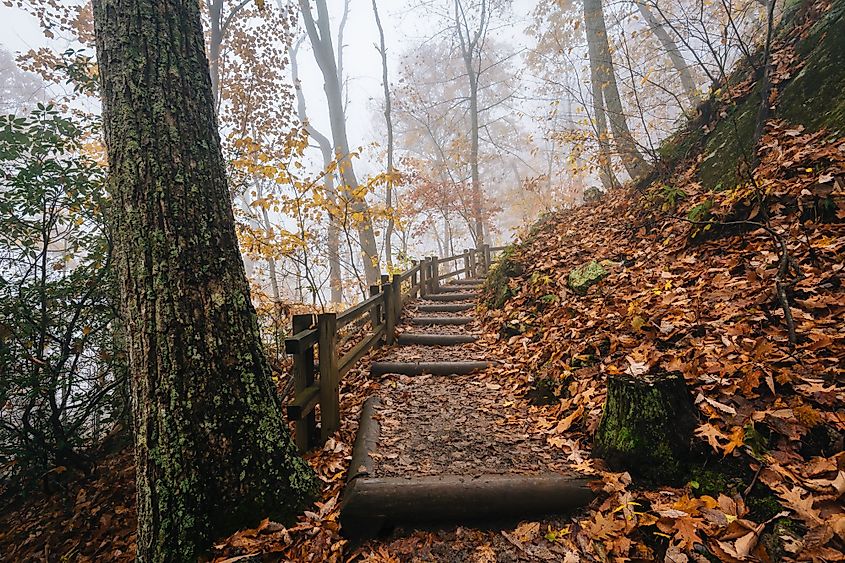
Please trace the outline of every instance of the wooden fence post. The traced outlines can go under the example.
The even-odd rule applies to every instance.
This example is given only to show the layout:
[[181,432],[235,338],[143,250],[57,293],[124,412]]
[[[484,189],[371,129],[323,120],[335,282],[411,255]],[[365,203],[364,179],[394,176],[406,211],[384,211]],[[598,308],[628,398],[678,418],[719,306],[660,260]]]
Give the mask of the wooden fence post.
[[[314,348],[310,347],[300,353],[293,356],[294,385],[295,393],[299,393],[314,384]],[[295,441],[300,452],[306,452],[314,446],[316,435],[316,418],[313,409],[309,414],[295,423]],[[294,315],[292,319],[292,329],[294,334],[310,328],[313,321],[313,314]]]
[[[383,311],[382,306],[376,305],[371,312],[371,323],[374,331],[378,328],[383,321]],[[380,285],[371,285],[369,289],[369,293],[370,297],[374,297],[380,293],[381,289]]]
[[491,257],[490,244],[485,244],[481,247],[484,254],[484,271],[485,275],[488,273],[491,266],[492,259]]
[[324,443],[340,426],[339,398],[339,376],[336,344],[337,328],[336,313],[323,313],[318,316],[318,328],[319,334],[318,345],[320,380],[321,432],[321,438]]
[[385,326],[385,340],[387,345],[393,345],[395,337],[395,309],[396,305],[395,300],[395,295],[393,291],[392,285],[388,280],[388,276],[382,276],[382,290],[384,294],[385,306],[384,318]]
[[419,276],[420,275],[419,283],[420,287],[420,298],[423,299],[428,295],[428,258],[424,258],[420,264]]
[[440,272],[439,263],[439,258],[436,256],[431,257],[432,281],[432,288],[431,293],[438,293],[440,280],[439,279]]
[[472,249],[470,252],[470,258],[471,272],[468,276],[468,278],[476,278],[478,274],[478,266],[477,262],[478,254],[476,249]]
[[470,262],[470,254],[468,249],[464,249],[463,254],[464,274],[464,278],[470,278],[471,267]]
[[394,313],[394,326],[399,324],[401,318],[403,306],[403,302],[401,288],[401,280],[399,275],[394,274],[391,285],[393,293]]

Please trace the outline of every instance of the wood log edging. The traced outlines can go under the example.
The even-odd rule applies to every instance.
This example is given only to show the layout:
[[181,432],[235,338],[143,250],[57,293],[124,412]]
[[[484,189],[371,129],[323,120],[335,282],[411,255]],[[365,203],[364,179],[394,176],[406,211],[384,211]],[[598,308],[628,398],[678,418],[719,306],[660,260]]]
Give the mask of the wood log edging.
[[476,303],[438,303],[436,304],[422,304],[418,305],[417,310],[424,312],[460,312],[470,310],[476,307]]
[[463,325],[472,323],[474,319],[471,317],[413,317],[409,319],[410,324],[423,325]]
[[398,341],[398,345],[448,346],[477,342],[478,336],[470,334],[443,334],[421,333],[406,333],[399,334]]
[[372,397],[364,403],[361,412],[358,434],[354,445],[347,484],[340,503],[340,518],[342,533],[347,537],[357,539],[375,537],[389,525],[406,524],[454,523],[514,519],[542,515],[567,513],[587,505],[594,497],[586,476],[572,473],[447,475],[378,478],[374,476],[375,469],[371,453],[376,449],[380,428],[374,414],[379,398]]
[[465,375],[491,367],[494,363],[485,361],[445,361],[443,362],[374,362],[371,366],[371,375],[381,375],[392,373],[411,376],[428,374],[435,375]]

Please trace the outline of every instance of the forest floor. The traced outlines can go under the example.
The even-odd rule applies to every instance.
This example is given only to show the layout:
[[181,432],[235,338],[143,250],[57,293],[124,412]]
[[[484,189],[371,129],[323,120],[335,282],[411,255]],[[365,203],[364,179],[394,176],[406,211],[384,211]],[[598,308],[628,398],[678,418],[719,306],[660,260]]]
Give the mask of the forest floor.
[[[660,184],[641,191],[621,187],[594,203],[545,217],[508,254],[507,299],[501,309],[478,304],[482,321],[466,329],[482,335],[476,343],[450,349],[455,358],[497,360],[499,364],[480,374],[451,379],[418,377],[413,386],[403,376],[369,377],[369,364],[376,359],[433,359],[431,347],[388,348],[375,351],[344,377],[341,392],[342,428],[323,448],[306,456],[324,483],[322,500],[290,527],[264,520],[257,528],[238,532],[214,545],[213,561],[614,561],[769,561],[792,560],[837,561],[845,559],[845,484],[843,360],[845,356],[845,141],[775,125],[766,136],[757,179],[766,182],[771,213],[767,225],[782,236],[798,270],[788,296],[798,341],[791,347],[775,288],[779,252],[767,230],[753,226],[736,231],[720,224],[699,240],[695,225],[677,218],[709,195],[681,175],[672,181],[686,188],[684,199],[674,208],[664,206]],[[362,402],[376,393],[387,399],[379,414],[385,438],[380,465],[387,475],[508,463],[509,467],[568,466],[596,475],[597,501],[573,517],[523,521],[504,529],[396,530],[388,537],[353,546],[340,534],[338,501],[343,487]],[[590,456],[591,440],[600,418],[606,375],[647,370],[682,371],[699,411],[698,446],[685,482],[651,484],[608,469]],[[131,454],[121,453],[102,460],[93,478],[68,481],[61,492],[38,497],[0,518],[0,549],[15,560],[132,560],[135,521]],[[468,433],[428,450],[427,456],[410,455],[418,425],[444,425],[465,416]],[[569,271],[592,260],[604,261],[608,274],[583,296],[568,289]],[[736,209],[727,191],[713,204],[713,221]],[[470,410],[455,400],[457,386],[482,408]],[[836,203],[819,216],[818,194]],[[452,456],[460,443],[470,456]],[[539,391],[545,393],[548,404],[536,405]]]
[[[429,346],[379,349],[352,369],[341,381],[341,428],[322,448],[306,456],[323,482],[322,500],[289,527],[269,521],[216,542],[210,557],[213,561],[517,562],[522,561],[845,561],[845,452],[845,139],[772,120],[762,140],[753,179],[734,188],[715,192],[704,189],[695,177],[703,156],[692,154],[648,186],[618,188],[587,205],[547,215],[507,252],[508,274],[497,289],[507,298],[499,309],[481,301],[475,313],[481,321],[464,329],[482,335],[476,343],[449,349],[456,359],[496,360],[499,364],[478,375],[449,378],[369,377],[369,365],[376,359],[445,359]],[[595,476],[596,501],[572,517],[529,520],[494,529],[396,530],[389,536],[354,546],[341,535],[339,505],[363,401],[375,394],[386,399],[379,412],[384,438],[379,465],[386,474],[470,469],[473,464],[512,468],[569,467]],[[134,561],[135,516],[132,454],[124,450],[101,458],[90,477],[55,476],[60,489],[4,508],[0,517],[0,560]],[[590,454],[609,375],[681,371],[701,419],[686,478],[676,483],[649,483],[607,468]],[[421,424],[446,428],[460,419],[468,431],[419,455],[413,441]],[[607,272],[584,296],[569,289],[569,272],[595,259]],[[778,282],[784,287],[797,338],[790,343]],[[457,386],[480,408],[467,410],[456,398]],[[778,272],[785,249],[788,267]]]

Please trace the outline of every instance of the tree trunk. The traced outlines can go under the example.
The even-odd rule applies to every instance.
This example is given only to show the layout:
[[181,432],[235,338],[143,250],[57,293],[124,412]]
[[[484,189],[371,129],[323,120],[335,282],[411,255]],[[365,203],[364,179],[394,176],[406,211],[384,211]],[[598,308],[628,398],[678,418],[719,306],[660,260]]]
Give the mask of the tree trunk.
[[139,561],[195,561],[213,539],[266,517],[287,520],[308,504],[317,490],[315,475],[295,451],[261,346],[257,321],[238,248],[215,113],[198,3],[179,0],[94,0],[94,11],[106,147],[108,151],[115,243],[131,377],[136,444],[138,528],[137,555]]
[[470,122],[471,152],[470,157],[472,192],[472,207],[474,219],[474,236],[476,248],[483,246],[485,239],[484,234],[483,203],[478,161],[479,155],[479,133],[478,110],[478,85],[477,76],[473,74],[471,61],[466,65],[470,76]]
[[[267,258],[268,266],[268,272],[272,296],[275,302],[279,302],[281,298],[278,283],[276,263],[275,258],[271,256]],[[268,211],[263,207],[261,208],[263,223],[264,221],[264,229],[269,232],[274,229],[270,220]]]
[[645,174],[649,168],[639,151],[627,125],[618,89],[603,15],[602,0],[584,0],[584,17],[589,56],[592,64],[595,63],[604,102],[616,146],[622,159],[623,164],[631,177],[636,178]]
[[486,0],[482,0],[479,7],[480,11],[477,29],[470,31],[462,0],[454,0],[454,16],[455,30],[458,36],[461,53],[467,75],[469,89],[470,143],[471,191],[473,223],[471,231],[476,248],[480,248],[484,244],[485,236],[483,206],[483,196],[478,164],[479,154],[479,129],[478,84],[480,76],[479,60],[481,55],[479,45],[486,33],[489,22],[490,14]]
[[594,114],[598,146],[599,166],[599,178],[605,191],[609,190],[618,184],[612,168],[612,164],[610,150],[608,142],[608,133],[606,115],[604,107],[604,101],[601,86],[601,78],[598,69],[598,62],[591,57],[590,59],[591,87],[593,102]]
[[209,35],[209,51],[208,55],[211,84],[213,103],[215,110],[219,109],[220,97],[219,78],[220,74],[219,70],[220,66],[220,55],[223,37],[222,26],[222,14],[223,0],[210,0],[207,4],[209,15],[210,26]]
[[332,43],[328,12],[325,0],[316,0],[318,18],[315,22],[311,13],[309,0],[299,0],[305,26],[317,61],[324,79],[324,86],[328,107],[334,147],[339,169],[344,185],[340,192],[348,201],[354,215],[361,216],[354,221],[359,237],[367,284],[372,285],[379,283],[381,274],[378,251],[373,230],[370,212],[366,202],[362,196],[356,194],[359,186],[352,164],[349,148],[342,97],[336,61]]
[[385,244],[385,259],[388,270],[392,269],[393,265],[392,258],[392,238],[395,225],[393,207],[393,196],[394,158],[393,152],[394,148],[394,141],[390,89],[388,79],[388,72],[386,48],[384,34],[379,14],[376,0],[372,0],[373,10],[379,33],[380,43],[380,52],[382,63],[382,70],[383,90],[385,98],[385,107],[384,112],[387,130],[387,170],[388,178],[385,197],[386,209],[388,216],[384,240]]
[[639,11],[648,25],[650,30],[658,40],[669,57],[671,62],[678,73],[682,87],[691,107],[695,107],[697,100],[695,92],[696,85],[688,66],[675,41],[663,27],[647,5],[641,1],[637,1],[636,4]]
[[693,430],[697,425],[696,412],[682,375],[678,373],[635,377],[624,375],[609,377],[607,381],[607,396],[601,421],[595,439],[593,452],[596,456],[604,459],[612,470],[626,470],[636,475],[661,483],[674,481],[681,476],[684,462],[689,453]]
[[[332,164],[334,151],[328,138],[310,124],[307,116],[306,103],[299,78],[297,54],[299,42],[289,48],[289,56],[291,68],[291,73],[297,100],[297,113],[300,123],[304,125],[310,137],[316,141],[322,154],[324,174],[324,188],[332,206],[336,208],[337,202],[337,194],[335,186],[333,173],[327,172]],[[331,303],[338,304],[342,303],[342,291],[343,285],[340,258],[340,227],[334,214],[329,211],[327,235]]]

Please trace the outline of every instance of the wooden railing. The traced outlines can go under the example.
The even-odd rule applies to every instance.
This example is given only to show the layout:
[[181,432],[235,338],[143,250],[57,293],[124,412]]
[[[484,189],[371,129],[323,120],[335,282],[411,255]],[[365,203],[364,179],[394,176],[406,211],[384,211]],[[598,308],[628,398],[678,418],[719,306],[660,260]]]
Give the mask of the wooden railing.
[[[437,293],[443,281],[456,277],[473,278],[485,275],[490,268],[493,254],[505,248],[485,246],[445,258],[431,257],[414,262],[411,268],[394,276],[383,275],[380,284],[370,287],[370,298],[340,313],[294,315],[292,322],[292,336],[285,340],[285,352],[292,356],[295,397],[287,406],[287,418],[294,422],[296,442],[300,451],[306,451],[323,442],[340,427],[339,390],[340,379],[359,360],[372,349],[384,343],[391,346],[394,342],[396,325],[400,320],[404,305],[415,298]],[[367,331],[357,343],[342,351],[338,339],[350,326]],[[320,431],[318,436],[315,408],[320,404]]]

